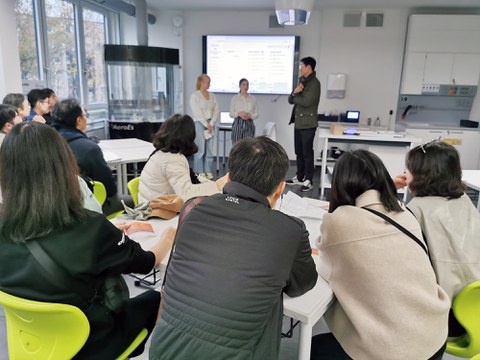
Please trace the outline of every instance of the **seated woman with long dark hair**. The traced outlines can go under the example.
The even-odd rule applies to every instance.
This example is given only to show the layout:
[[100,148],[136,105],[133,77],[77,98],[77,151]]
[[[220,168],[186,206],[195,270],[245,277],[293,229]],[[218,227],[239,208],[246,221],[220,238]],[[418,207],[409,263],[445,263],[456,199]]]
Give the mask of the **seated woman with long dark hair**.
[[139,201],[144,202],[152,200],[160,195],[176,194],[182,197],[184,201],[197,196],[206,196],[218,193],[222,190],[226,180],[225,176],[214,182],[207,179],[202,176],[196,176],[189,167],[187,157],[196,153],[198,149],[195,143],[195,125],[193,120],[189,115],[174,114],[165,121],[155,135],[153,141],[154,146],[156,150],[152,154],[146,164],[140,176],[139,193]]
[[[0,184],[4,201],[0,208],[0,289],[13,295],[32,300],[63,303],[79,307],[86,315],[90,324],[90,333],[86,343],[74,359],[114,359],[123,352],[144,327],[151,333],[156,321],[160,299],[159,292],[149,291],[126,301],[124,310],[118,313],[111,312],[94,294],[100,293],[106,276],[130,273],[148,273],[164,257],[171,247],[174,232],[172,228],[165,232],[159,242],[149,251],[142,250],[139,244],[131,240],[101,215],[84,209],[77,176],[78,170],[75,160],[67,144],[56,131],[49,126],[33,122],[24,122],[13,127],[3,143],[0,152]],[[30,252],[26,244],[34,239],[40,246],[77,286],[92,294],[88,299],[84,296],[52,279]],[[137,355],[143,351],[144,342],[132,354]]]
[[[418,359],[441,359],[447,337],[447,322],[450,303],[447,294],[437,285],[435,275],[426,252],[420,227],[414,216],[399,202],[394,183],[380,158],[369,151],[359,150],[344,153],[336,163],[333,174],[329,213],[324,215],[318,247],[322,262],[320,274],[329,282],[336,298],[325,314],[325,319],[331,333],[313,336],[311,359],[387,359],[391,360]],[[395,225],[400,225],[414,237],[409,235]]]

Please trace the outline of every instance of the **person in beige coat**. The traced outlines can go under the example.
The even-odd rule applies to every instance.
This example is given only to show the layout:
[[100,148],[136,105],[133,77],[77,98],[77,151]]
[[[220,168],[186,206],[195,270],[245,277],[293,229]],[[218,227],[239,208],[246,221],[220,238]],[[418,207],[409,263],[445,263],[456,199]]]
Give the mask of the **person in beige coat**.
[[[436,282],[435,275],[424,247],[420,227],[414,216],[403,207],[397,199],[395,186],[384,165],[376,155],[365,150],[358,150],[342,154],[334,169],[329,212],[323,219],[318,247],[322,262],[321,274],[329,283],[336,298],[325,314],[325,319],[331,333],[313,336],[311,359],[341,359],[370,360],[441,359],[447,337],[447,325],[450,302],[447,295]],[[391,224],[365,209],[372,209],[391,218],[416,236],[418,243]]]
[[197,147],[194,142],[195,136],[195,127],[193,119],[189,115],[174,114],[164,122],[159,130],[154,137],[153,144],[156,149],[150,157],[141,173],[139,187],[139,202],[146,202],[152,200],[160,195],[176,194],[182,197],[184,201],[197,196],[206,196],[219,193],[226,181],[225,177],[220,178],[215,182],[209,180],[201,176],[197,176],[191,171],[186,157],[192,155],[197,151]]
[[[403,178],[403,184],[401,175],[396,177],[398,187],[406,184],[414,197],[406,206],[413,212],[420,224],[427,243],[433,267],[439,284],[447,293],[452,301],[465,286],[480,279],[480,215],[470,199],[465,193],[465,187],[462,181],[462,174],[459,154],[453,146],[442,141],[435,140],[416,147],[409,151],[406,158],[407,171]],[[449,336],[460,336],[466,332],[456,320],[452,311],[449,320]]]

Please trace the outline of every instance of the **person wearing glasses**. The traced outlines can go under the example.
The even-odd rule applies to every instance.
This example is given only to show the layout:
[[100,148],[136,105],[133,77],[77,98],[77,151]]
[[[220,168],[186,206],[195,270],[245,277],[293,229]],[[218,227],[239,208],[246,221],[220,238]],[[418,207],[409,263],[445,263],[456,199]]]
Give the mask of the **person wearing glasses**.
[[[480,279],[480,215],[470,199],[465,193],[465,186],[462,181],[462,174],[459,154],[453,146],[439,140],[434,140],[410,150],[406,157],[406,174],[397,176],[396,181],[397,188],[407,186],[413,197],[407,206],[415,215],[421,226],[428,248],[433,267],[439,284],[447,293],[452,301],[465,286]],[[451,310],[449,320],[449,336],[459,336],[466,332],[455,318]]]
[[44,114],[43,116],[46,121],[47,124],[51,126],[52,122],[51,112],[58,101],[58,98],[54,90],[53,90],[49,88],[44,88],[43,91],[48,95],[49,105],[49,109],[48,113]]
[[117,188],[115,180],[111,170],[104,158],[103,153],[97,143],[87,137],[86,132],[88,115],[76,99],[71,98],[59,101],[52,110],[53,126],[67,142],[72,150],[79,167],[82,176],[92,180],[102,182],[106,189],[107,195],[107,199],[103,206],[103,212],[107,215],[123,209],[120,199],[117,196]]
[[31,107],[30,114],[26,118],[27,121],[34,121],[42,123],[46,123],[46,121],[42,116],[50,112],[49,98],[49,94],[43,89],[32,89],[27,95],[27,97]]
[[317,242],[321,262],[320,273],[329,283],[336,298],[323,317],[331,332],[313,336],[311,359],[370,359],[374,360],[441,359],[445,348],[450,300],[438,284],[423,242],[420,226],[414,217],[398,200],[395,185],[386,168],[378,156],[366,150],[357,150],[344,153],[337,162],[333,171],[329,213],[324,215],[320,231],[321,235]]
[[13,126],[20,122],[18,119],[15,107],[11,105],[0,104],[0,145],[1,145],[7,133],[11,130]]

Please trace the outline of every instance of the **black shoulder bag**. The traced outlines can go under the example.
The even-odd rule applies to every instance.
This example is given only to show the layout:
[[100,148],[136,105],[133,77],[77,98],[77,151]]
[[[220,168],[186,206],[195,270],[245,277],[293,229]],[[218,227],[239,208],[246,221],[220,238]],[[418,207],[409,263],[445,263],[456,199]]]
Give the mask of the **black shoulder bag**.
[[115,313],[121,312],[124,308],[125,303],[129,298],[129,292],[128,287],[122,275],[113,275],[107,276],[104,280],[99,295],[96,290],[92,293],[86,288],[81,286],[58,265],[45,251],[36,240],[31,240],[26,242],[26,246],[32,255],[49,276],[48,278],[55,281],[63,287],[69,289],[78,294],[90,303],[98,298],[108,309]]
[[413,234],[402,226],[389,217],[378,211],[364,207],[361,207],[364,209],[378,216],[391,224],[408,236],[414,240],[425,252],[428,256],[428,251],[426,246]]

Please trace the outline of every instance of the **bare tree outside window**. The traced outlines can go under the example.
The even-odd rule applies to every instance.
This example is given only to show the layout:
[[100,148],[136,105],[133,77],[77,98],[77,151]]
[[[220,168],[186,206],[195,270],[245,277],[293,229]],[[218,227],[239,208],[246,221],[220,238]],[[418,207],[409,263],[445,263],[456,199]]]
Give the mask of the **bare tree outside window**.
[[40,80],[37,50],[37,44],[35,32],[35,23],[33,11],[33,4],[32,0],[16,0],[15,7],[18,40],[19,44],[19,49],[21,72],[22,80]]
[[47,68],[50,87],[54,89],[60,97],[73,97],[78,98],[79,82],[76,46],[75,39],[75,25],[73,4],[60,0],[45,0],[45,9],[47,28],[48,58],[49,62]]
[[89,103],[107,103],[107,93],[105,75],[104,53],[105,35],[105,19],[104,15],[88,9],[84,9],[83,14],[85,37],[85,47],[86,65],[85,63],[88,91],[88,99]]

